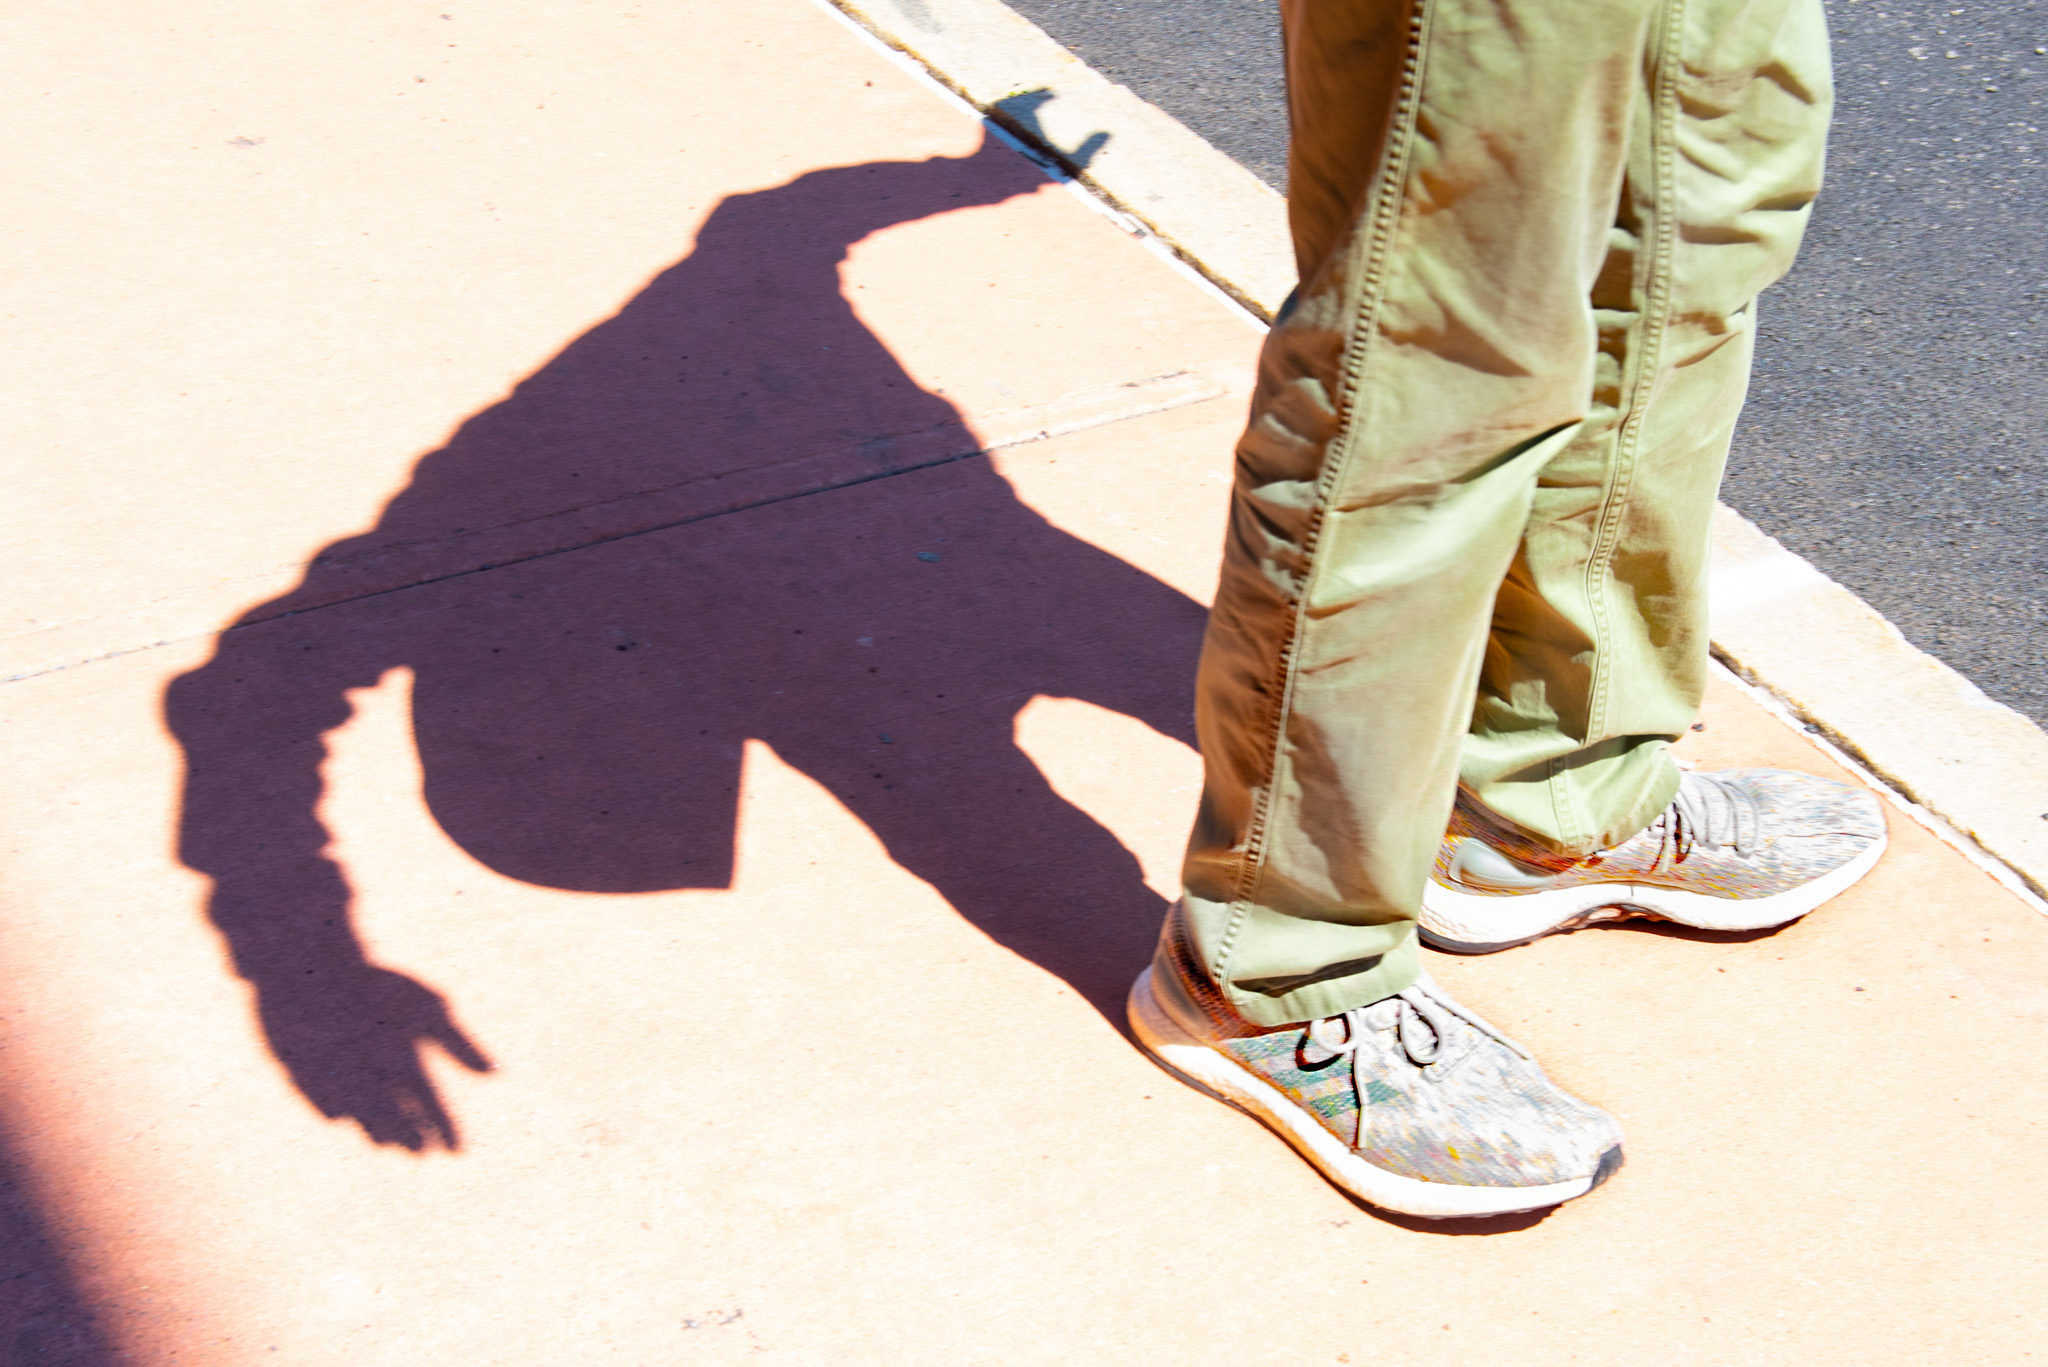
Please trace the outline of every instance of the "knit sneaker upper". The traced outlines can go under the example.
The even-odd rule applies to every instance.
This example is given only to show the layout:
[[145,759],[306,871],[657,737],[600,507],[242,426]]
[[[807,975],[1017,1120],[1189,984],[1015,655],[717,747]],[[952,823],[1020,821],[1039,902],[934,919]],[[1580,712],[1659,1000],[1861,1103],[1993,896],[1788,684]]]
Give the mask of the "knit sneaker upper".
[[1517,896],[1538,891],[1605,882],[1646,883],[1734,899],[1759,898],[1796,888],[1854,860],[1885,834],[1884,813],[1876,797],[1867,791],[1811,775],[1770,769],[1683,772],[1678,797],[1649,827],[1612,848],[1581,857],[1554,854],[1504,824],[1461,796],[1432,873],[1436,881],[1479,896]]
[[1200,1017],[1183,1025],[1285,1094],[1367,1162],[1403,1177],[1470,1186],[1523,1187],[1576,1180],[1596,1173],[1604,1156],[1621,1141],[1614,1119],[1558,1088],[1525,1051],[1457,1003],[1426,978],[1393,997],[1322,1020],[1272,1030],[1237,1017],[1194,960],[1175,916],[1154,966],[1155,975],[1170,972],[1182,1003]]

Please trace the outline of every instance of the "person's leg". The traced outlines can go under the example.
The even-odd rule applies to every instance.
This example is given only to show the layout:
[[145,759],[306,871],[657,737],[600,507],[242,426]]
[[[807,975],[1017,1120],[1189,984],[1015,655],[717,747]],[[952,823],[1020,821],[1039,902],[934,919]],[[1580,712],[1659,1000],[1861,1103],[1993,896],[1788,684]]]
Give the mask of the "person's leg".
[[[1340,1186],[1376,1204],[1420,1215],[1509,1213],[1583,1195],[1620,1165],[1619,1130],[1610,1117],[1557,1089],[1523,1051],[1417,975],[1414,922],[1439,851],[1477,852],[1505,866],[1504,901],[1551,877],[1445,828],[1459,776],[1512,802],[1538,792],[1560,844],[1648,823],[1680,851],[1727,836],[1746,859],[1769,804],[1734,782],[1676,777],[1661,745],[1691,718],[1703,663],[1694,581],[1703,573],[1706,520],[1746,366],[1748,302],[1787,260],[1811,187],[1826,91],[1824,38],[1761,10],[1810,0],[1605,0],[1284,0],[1295,122],[1291,209],[1304,284],[1270,336],[1238,469],[1223,571],[1197,688],[1206,785],[1177,908],[1130,1000],[1135,1035],[1162,1063],[1265,1120]],[[1775,850],[1738,875],[1781,877],[1806,857]],[[1742,199],[1774,169],[1785,188]],[[1516,836],[1548,860],[1572,858]]]
[[1240,446],[1226,553],[1197,686],[1206,786],[1186,865],[1184,905],[1190,952],[1236,1014],[1267,1027],[1334,1016],[1405,989],[1416,977],[1414,920],[1451,806],[1497,592],[1524,537],[1540,478],[1577,437],[1595,382],[1601,335],[1588,301],[1607,257],[1637,110],[1647,98],[1674,99],[1662,29],[1680,0],[1285,0],[1294,136],[1290,208],[1304,283],[1266,341],[1250,424]]
[[1789,269],[1819,187],[1831,89],[1825,24],[1819,1],[1686,0],[1682,21],[1662,32],[1649,97],[1635,106],[1626,174],[1606,260],[1590,296],[1600,335],[1591,405],[1576,435],[1542,470],[1524,540],[1498,597],[1460,779],[1470,797],[1544,847],[1568,855],[1610,848],[1647,827],[1675,797],[1680,775],[1665,749],[1693,721],[1703,697],[1708,653],[1705,592],[1710,516],[1749,375],[1757,294]]
[[1249,428],[1240,443],[1224,564],[1196,685],[1206,785],[1184,872],[1184,895],[1129,1003],[1134,1034],[1168,1068],[1263,1118],[1340,1187],[1383,1208],[1434,1217],[1498,1214],[1556,1204],[1589,1191],[1620,1165],[1620,1132],[1612,1118],[1556,1088],[1528,1054],[1418,975],[1415,918],[1450,809],[1494,600],[1527,523],[1540,471],[1566,447],[1585,414],[1599,339],[1587,300],[1602,260],[1625,165],[1630,119],[1663,15],[1681,0],[1284,0],[1294,132],[1290,210],[1304,283],[1267,340]]
[[1685,0],[1682,19],[1660,33],[1645,100],[1635,107],[1627,168],[1606,261],[1590,297],[1601,338],[1588,419],[1541,473],[1526,533],[1498,597],[1461,773],[1462,794],[1424,897],[1423,938],[1434,947],[1481,953],[1593,921],[1640,914],[1723,931],[1776,926],[1811,911],[1867,874],[1885,850],[1884,812],[1871,793],[1814,776],[1758,769],[1682,775],[1667,751],[1702,703],[1708,653],[1705,592],[1710,515],[1748,378],[1757,294],[1789,268],[1819,185],[1832,88],[1820,0]]

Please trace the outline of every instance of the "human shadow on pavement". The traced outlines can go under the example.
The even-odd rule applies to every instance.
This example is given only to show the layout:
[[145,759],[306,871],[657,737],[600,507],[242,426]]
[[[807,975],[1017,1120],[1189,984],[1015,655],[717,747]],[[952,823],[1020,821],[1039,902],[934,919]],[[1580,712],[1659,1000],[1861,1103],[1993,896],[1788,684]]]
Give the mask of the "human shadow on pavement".
[[[255,993],[267,1043],[310,1104],[386,1145],[457,1148],[457,1128],[421,1063],[429,1042],[478,1071],[491,1066],[436,989],[372,960],[351,920],[351,890],[319,817],[325,734],[351,715],[344,693],[406,666],[415,674],[413,723],[431,815],[463,850],[498,873],[548,888],[621,894],[730,885],[742,745],[757,738],[830,791],[976,927],[1065,980],[1115,1022],[1128,981],[1145,962],[1163,907],[1118,839],[1055,793],[1012,737],[1016,712],[1035,695],[1086,699],[1192,744],[1191,683],[1204,613],[1196,602],[1040,517],[968,443],[948,457],[942,438],[962,421],[951,402],[918,386],[854,312],[837,273],[850,245],[887,226],[1039,190],[1044,174],[1014,151],[989,140],[971,156],[826,169],[718,205],[685,258],[427,456],[372,530],[325,548],[293,591],[240,617],[207,663],[171,684],[166,716],[188,759],[180,855],[213,881],[208,913]],[[923,441],[923,469],[729,507],[716,501],[770,464],[875,457]],[[656,529],[619,522],[642,504],[665,510]],[[572,535],[547,530],[562,509],[593,520]],[[470,543],[495,547],[496,569],[461,559]],[[803,992],[803,983],[762,982],[760,991]]]
[[44,1213],[25,1163],[19,1161],[4,1116],[0,1116],[0,1363],[39,1367],[115,1367],[119,1359],[70,1268],[65,1238]]

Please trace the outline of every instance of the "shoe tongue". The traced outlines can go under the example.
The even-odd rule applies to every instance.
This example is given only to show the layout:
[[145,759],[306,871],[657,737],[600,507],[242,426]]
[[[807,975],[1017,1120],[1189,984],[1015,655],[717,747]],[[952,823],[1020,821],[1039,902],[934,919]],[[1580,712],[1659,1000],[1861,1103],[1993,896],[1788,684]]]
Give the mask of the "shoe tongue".
[[1363,1023],[1367,1028],[1384,1029],[1397,1023],[1401,1005],[1400,998],[1397,996],[1384,999],[1366,1008],[1362,1016]]
[[1696,771],[1682,774],[1679,792],[1670,809],[1686,829],[1684,834],[1691,840],[1711,846],[1738,845],[1742,843],[1744,806],[1749,804],[1735,785],[1722,776]]

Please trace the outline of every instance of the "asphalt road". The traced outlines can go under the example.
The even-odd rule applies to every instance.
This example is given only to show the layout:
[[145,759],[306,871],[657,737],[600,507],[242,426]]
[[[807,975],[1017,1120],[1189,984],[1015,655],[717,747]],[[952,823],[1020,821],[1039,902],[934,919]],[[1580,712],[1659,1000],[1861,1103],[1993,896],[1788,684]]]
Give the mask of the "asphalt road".
[[[1953,6],[1922,0],[1829,0],[1839,94],[1828,181],[1798,267],[1763,299],[1757,372],[1724,487],[1726,500],[1883,612],[1913,641],[1961,671],[1991,695],[2048,726],[2048,328],[2040,316],[2048,294],[2048,107],[2048,0]],[[1275,4],[1265,0],[1008,0],[1076,54],[1178,118],[1275,186],[1284,189],[1286,117]]]

